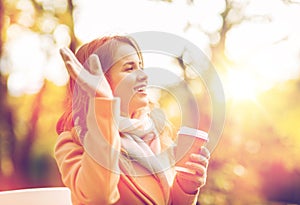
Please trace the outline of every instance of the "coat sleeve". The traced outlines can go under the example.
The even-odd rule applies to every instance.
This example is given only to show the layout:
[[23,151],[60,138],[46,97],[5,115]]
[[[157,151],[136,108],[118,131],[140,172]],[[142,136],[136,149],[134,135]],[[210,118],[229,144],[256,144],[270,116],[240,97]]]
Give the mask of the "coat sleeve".
[[118,201],[120,197],[118,189],[118,184],[120,177],[118,165],[120,146],[120,138],[118,130],[118,119],[120,106],[118,98],[112,99],[96,98],[91,100],[89,111],[87,118],[87,123],[88,131],[86,135],[82,146],[81,144],[77,143],[72,132],[63,132],[59,137],[55,149],[55,156],[64,184],[71,189],[73,204],[112,204]]

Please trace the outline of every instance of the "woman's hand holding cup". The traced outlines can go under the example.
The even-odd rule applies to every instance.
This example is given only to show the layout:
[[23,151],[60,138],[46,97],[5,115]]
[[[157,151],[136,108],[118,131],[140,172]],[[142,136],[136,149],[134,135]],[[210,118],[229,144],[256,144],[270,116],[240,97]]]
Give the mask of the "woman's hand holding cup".
[[175,170],[177,170],[176,179],[183,190],[184,191],[191,194],[197,192],[201,187],[205,185],[207,176],[207,169],[210,157],[210,153],[208,149],[204,146],[208,139],[208,135],[206,132],[191,128],[187,127],[183,127],[179,130],[177,144],[175,155],[176,159]]

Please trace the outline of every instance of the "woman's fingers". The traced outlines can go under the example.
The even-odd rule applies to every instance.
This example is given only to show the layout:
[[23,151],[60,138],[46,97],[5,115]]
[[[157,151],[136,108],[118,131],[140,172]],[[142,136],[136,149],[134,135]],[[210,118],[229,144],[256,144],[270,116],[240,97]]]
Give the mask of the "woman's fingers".
[[64,62],[73,61],[76,59],[77,60],[75,56],[71,50],[69,48],[65,47],[60,49],[60,54],[62,57],[64,61]]
[[60,50],[60,54],[70,75],[73,79],[77,79],[77,78],[80,73],[84,68],[83,67],[77,59],[73,53],[69,48],[61,48]]
[[101,63],[98,56],[96,54],[92,54],[88,59],[88,63],[89,69],[93,77],[97,77],[96,78],[94,86],[96,91],[98,95],[107,97],[112,98],[113,96],[110,85],[109,84],[103,72],[102,68]]
[[193,186],[200,187],[201,187],[206,184],[207,173],[208,159],[198,154],[192,154],[191,157],[190,161],[186,162],[186,167],[191,170],[195,171],[195,174],[188,173],[182,172],[178,172],[179,177],[184,180],[193,184]]
[[97,55],[96,54],[92,54],[88,59],[89,66],[90,68],[90,72],[94,75],[102,76],[103,74],[101,63]]
[[75,66],[73,62],[66,62],[65,65],[69,74],[70,75],[72,79],[76,80],[78,75],[74,70],[73,67]]
[[206,181],[206,175],[204,176],[196,176],[192,174],[183,172],[180,172],[176,174],[180,177],[180,178],[185,180],[188,181],[192,182],[199,185],[203,185],[202,183]]
[[68,59],[68,56],[66,52],[66,49],[64,48],[62,48],[58,51],[60,51],[60,54],[62,58],[64,61],[65,63]]
[[[99,96],[112,98],[113,96],[110,86],[105,77],[102,70],[101,64],[97,55],[93,54],[88,58],[87,62],[83,65],[78,61],[76,57],[70,49],[66,48],[60,49],[60,53],[64,61],[66,67],[72,79],[75,80],[78,85],[92,96],[98,95]],[[89,67],[86,70],[84,67],[84,65]]]
[[205,167],[206,168],[207,168],[209,161],[210,160],[202,155],[198,154],[191,154],[190,157],[190,161],[201,165]]
[[192,162],[188,161],[190,162],[186,162],[186,166],[187,168],[196,172],[196,175],[201,176],[205,175],[207,170],[206,166],[203,165],[198,163]]
[[208,159],[210,159],[210,151],[204,146],[202,146],[200,152],[200,154]]
[[199,153],[195,153],[190,155],[190,157],[189,161],[185,164],[187,168],[194,171],[195,172],[194,174],[182,172],[178,172],[178,178],[182,180],[186,183],[190,183],[194,188],[197,187],[201,187],[205,185],[207,176],[207,168],[209,163],[210,153],[207,148],[203,147],[202,147]]

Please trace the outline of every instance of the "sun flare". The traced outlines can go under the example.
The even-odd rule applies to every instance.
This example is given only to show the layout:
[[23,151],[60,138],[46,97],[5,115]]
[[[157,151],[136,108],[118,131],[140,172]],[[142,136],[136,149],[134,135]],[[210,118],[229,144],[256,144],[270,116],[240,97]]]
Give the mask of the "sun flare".
[[227,74],[227,80],[226,84],[228,95],[228,97],[237,101],[254,100],[255,100],[258,93],[258,89],[256,80],[255,78],[244,71],[229,71]]

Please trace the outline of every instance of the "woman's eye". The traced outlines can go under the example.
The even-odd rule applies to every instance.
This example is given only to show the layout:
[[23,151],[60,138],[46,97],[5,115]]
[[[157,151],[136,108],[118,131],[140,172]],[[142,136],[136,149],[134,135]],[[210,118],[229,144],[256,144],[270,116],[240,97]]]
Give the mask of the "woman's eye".
[[132,67],[128,67],[124,70],[127,71],[131,71],[135,69]]

